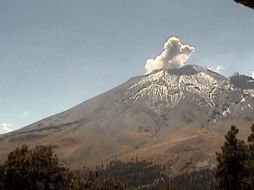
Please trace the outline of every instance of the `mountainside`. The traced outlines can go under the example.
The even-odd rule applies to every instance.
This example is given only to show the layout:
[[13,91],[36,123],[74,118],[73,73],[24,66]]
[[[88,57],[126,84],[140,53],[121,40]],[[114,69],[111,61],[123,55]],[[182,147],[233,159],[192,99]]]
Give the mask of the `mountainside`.
[[8,152],[17,146],[24,143],[31,145],[50,144],[54,146],[56,151],[66,164],[74,168],[85,166],[91,167],[116,159],[128,160],[134,158],[145,159],[149,158],[155,162],[170,164],[172,172],[183,172],[197,168],[212,167],[215,162],[215,152],[222,144],[225,133],[232,124],[236,124],[242,131],[241,137],[245,138],[250,126],[254,121],[254,79],[245,80],[241,77],[235,76],[229,79],[208,69],[193,64],[176,69],[164,70],[154,72],[150,74],[133,78],[116,88],[61,113],[45,119],[19,130],[5,135],[0,136],[0,157],[4,159]]

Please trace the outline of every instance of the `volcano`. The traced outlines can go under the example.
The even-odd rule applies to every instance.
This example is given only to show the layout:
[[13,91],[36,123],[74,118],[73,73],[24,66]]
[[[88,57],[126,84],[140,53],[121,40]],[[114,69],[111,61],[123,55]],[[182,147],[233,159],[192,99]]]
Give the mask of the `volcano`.
[[242,138],[246,138],[249,128],[254,121],[254,79],[236,74],[229,78],[197,65],[188,65],[177,69],[159,70],[146,75],[135,77],[123,84],[109,91],[82,103],[66,111],[42,120],[16,131],[0,136],[0,158],[5,159],[8,152],[22,144],[26,144],[30,146],[43,145],[52,145],[61,159],[71,168],[92,167],[118,159],[125,161],[135,158],[141,159],[148,159],[156,163],[169,164],[172,172],[178,173],[200,168],[213,167],[215,163],[215,151],[219,150],[224,140],[223,136],[233,124],[240,128]]

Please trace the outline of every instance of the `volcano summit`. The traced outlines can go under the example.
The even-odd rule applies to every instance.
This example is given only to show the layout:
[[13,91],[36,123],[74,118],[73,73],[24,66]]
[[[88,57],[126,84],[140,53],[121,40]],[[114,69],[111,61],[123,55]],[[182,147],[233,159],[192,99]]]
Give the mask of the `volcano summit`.
[[194,65],[188,65],[178,68],[155,71],[151,73],[133,78],[121,85],[107,92],[74,107],[66,111],[42,120],[19,130],[0,136],[0,152],[1,158],[5,158],[8,152],[12,150],[17,146],[25,143],[31,146],[38,145],[53,145],[56,151],[65,163],[73,168],[79,168],[83,166],[93,167],[99,164],[108,162],[115,159],[127,160],[135,158],[144,159],[148,158],[157,163],[169,163],[173,172],[181,172],[204,167],[213,167],[215,160],[215,151],[219,149],[223,141],[223,136],[230,126],[235,123],[242,131],[241,137],[245,137],[251,124],[254,120],[254,80],[248,76],[235,75],[229,78],[223,76],[208,69]]

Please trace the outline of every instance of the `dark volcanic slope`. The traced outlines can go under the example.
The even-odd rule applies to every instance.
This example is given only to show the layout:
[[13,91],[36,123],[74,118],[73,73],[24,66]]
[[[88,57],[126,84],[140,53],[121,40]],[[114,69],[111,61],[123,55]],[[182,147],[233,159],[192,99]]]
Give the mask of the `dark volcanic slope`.
[[234,87],[242,89],[254,89],[254,79],[253,79],[250,77],[243,75],[236,74],[230,77],[230,79],[231,83],[235,86]]
[[241,127],[244,137],[248,128],[254,120],[254,90],[242,87],[242,81],[232,81],[210,70],[198,66],[190,65],[177,69],[157,72],[131,79],[122,85],[66,111],[38,122],[19,130],[0,137],[0,157],[4,158],[8,152],[18,145],[25,143],[32,145],[49,144],[54,145],[55,149],[62,159],[70,166],[74,168],[82,167],[83,165],[92,166],[118,158],[125,160],[137,157],[142,159],[146,158],[165,163],[169,161],[173,164],[172,170],[176,172],[210,166],[214,164],[214,153],[220,146],[223,140],[223,135],[231,124],[236,124]]

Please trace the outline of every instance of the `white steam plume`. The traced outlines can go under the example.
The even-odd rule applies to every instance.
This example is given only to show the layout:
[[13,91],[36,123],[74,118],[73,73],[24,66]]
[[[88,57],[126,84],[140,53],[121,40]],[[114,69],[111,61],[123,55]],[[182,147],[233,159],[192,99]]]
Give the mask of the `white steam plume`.
[[145,64],[145,74],[149,74],[157,70],[170,69],[182,67],[185,63],[190,57],[191,55],[195,50],[193,46],[185,44],[182,43],[179,38],[175,37],[171,37],[165,42],[164,47],[160,55],[154,58],[150,59],[147,60]]

